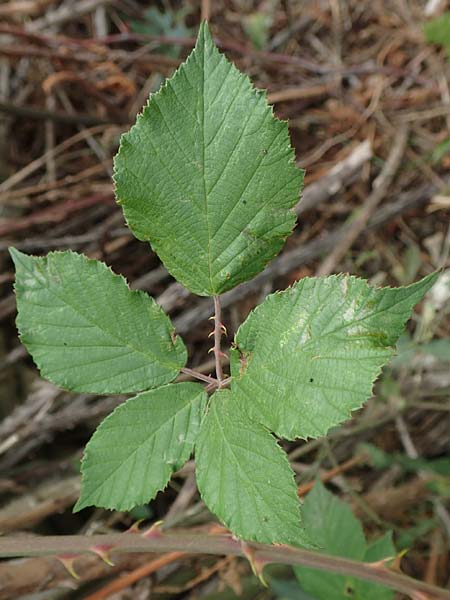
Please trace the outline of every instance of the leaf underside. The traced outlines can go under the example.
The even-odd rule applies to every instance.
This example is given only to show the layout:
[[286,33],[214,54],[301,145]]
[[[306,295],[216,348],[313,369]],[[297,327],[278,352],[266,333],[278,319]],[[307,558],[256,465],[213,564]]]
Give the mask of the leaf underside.
[[195,49],[171,79],[166,82],[158,93],[154,94],[130,131],[122,136],[119,152],[115,158],[116,197],[123,208],[128,225],[139,239],[148,240],[172,275],[192,292],[201,295],[217,295],[256,275],[280,250],[295,223],[295,214],[291,209],[298,201],[304,173],[296,168],[288,134],[287,124],[276,119],[267,103],[265,92],[254,89],[247,76],[240,73],[215,47],[206,24],[202,24]]
[[209,411],[202,424],[195,450],[197,483],[204,502],[234,534],[246,540],[253,540],[263,543],[282,543],[305,546],[311,545],[300,525],[300,510],[294,475],[284,451],[280,448],[275,439],[268,431],[256,423],[251,422],[240,409],[241,398],[235,396],[228,390],[222,390],[212,397]]
[[401,288],[371,288],[366,281],[350,276],[334,276],[323,278],[304,278],[285,291],[268,296],[263,303],[252,312],[236,334],[236,348],[232,353],[232,388],[243,398],[246,412],[254,420],[284,438],[290,439],[322,436],[333,426],[349,418],[352,410],[359,408],[371,395],[374,381],[394,351],[394,346],[415,305],[436,280],[437,274],[433,274],[414,284]]
[[74,511],[93,505],[125,511],[148,502],[155,497],[156,493],[166,487],[171,475],[183,465],[190,456],[199,430],[207,396],[202,386],[195,383],[182,383],[168,385],[142,393],[121,405],[101,423],[87,445],[82,463],[82,493]]
[[16,294],[18,311],[17,324],[21,338],[44,377],[63,388],[79,392],[102,393],[114,393],[135,392],[165,384],[174,379],[186,361],[186,350],[181,338],[173,339],[174,331],[169,319],[153,299],[143,292],[131,291],[122,277],[115,274],[104,264],[73,252],[53,252],[44,257],[31,257],[11,248],[11,254],[16,267]]

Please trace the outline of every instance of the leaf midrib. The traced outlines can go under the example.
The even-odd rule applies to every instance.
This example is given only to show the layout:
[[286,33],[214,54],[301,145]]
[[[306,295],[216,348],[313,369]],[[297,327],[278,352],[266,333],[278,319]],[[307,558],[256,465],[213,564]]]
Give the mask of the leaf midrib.
[[[224,428],[217,414],[217,410],[215,410],[215,419],[217,423],[223,439],[234,459],[234,461],[241,473],[245,475],[245,480],[248,481],[253,491],[253,498],[259,497],[265,506],[270,509],[271,507],[267,503],[266,499],[260,494],[258,489],[256,485],[249,479],[248,475],[243,468],[240,463],[239,458],[234,451],[231,443],[227,439]],[[257,505],[256,501],[254,505],[256,511]],[[276,442],[274,438],[273,440],[276,445]],[[274,512],[270,510],[271,514]]]
[[206,43],[205,34],[203,31],[203,48],[201,54],[201,58],[202,62],[201,67],[201,83],[202,87],[201,92],[201,103],[200,101],[201,113],[199,121],[201,129],[201,152],[202,182],[204,199],[208,244],[208,274],[211,293],[215,294],[215,289],[212,278],[211,249],[211,241],[212,241],[208,207],[208,196],[206,188],[205,157],[205,147],[206,143],[205,138],[205,59]]

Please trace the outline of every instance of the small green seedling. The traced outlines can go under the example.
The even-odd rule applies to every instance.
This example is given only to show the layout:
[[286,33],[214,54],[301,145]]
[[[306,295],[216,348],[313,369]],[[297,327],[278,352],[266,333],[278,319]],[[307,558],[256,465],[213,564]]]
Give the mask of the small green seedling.
[[223,375],[220,357],[220,295],[259,273],[280,250],[295,224],[294,205],[298,202],[304,174],[295,165],[286,123],[275,119],[264,92],[257,90],[215,47],[206,24],[202,24],[195,48],[187,60],[150,100],[129,132],[123,135],[115,163],[116,194],[128,224],[136,237],[149,242],[170,273],[194,294],[215,297],[214,345],[217,378],[209,377],[206,388],[200,383],[172,383],[187,362],[186,348],[162,309],[144,292],[130,290],[124,279],[99,262],[71,252],[53,252],[44,257],[31,257],[11,248],[16,268],[17,322],[21,338],[44,376],[64,389],[101,394],[143,392],[123,403],[101,423],[86,448],[82,466],[82,492],[75,511],[91,505],[125,511],[149,501],[168,484],[171,475],[194,453],[198,487],[204,502],[233,533],[243,539],[301,546],[311,543],[303,525],[293,472],[277,440],[324,436],[331,427],[343,422],[371,396],[373,382],[394,352],[395,345],[415,305],[436,280],[435,273],[408,287],[373,289],[362,279],[346,275],[302,279],[286,290],[268,296],[239,328],[230,352],[230,378]]

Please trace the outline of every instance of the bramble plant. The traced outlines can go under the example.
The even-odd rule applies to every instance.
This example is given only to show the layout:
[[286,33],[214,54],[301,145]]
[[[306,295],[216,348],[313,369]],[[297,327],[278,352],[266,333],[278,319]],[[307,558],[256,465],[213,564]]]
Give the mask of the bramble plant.
[[[21,338],[44,376],[64,389],[102,394],[143,392],[121,405],[102,422],[87,445],[82,464],[82,492],[74,510],[95,506],[125,511],[149,501],[168,484],[171,475],[195,452],[197,484],[205,504],[235,535],[245,540],[301,546],[319,544],[303,525],[293,472],[277,440],[324,436],[330,428],[344,421],[370,397],[373,383],[394,352],[394,347],[413,309],[437,278],[435,273],[408,287],[373,289],[362,279],[345,275],[302,279],[286,290],[268,296],[241,325],[230,350],[230,377],[222,369],[220,294],[257,275],[278,252],[295,225],[294,205],[298,202],[304,174],[295,165],[286,123],[275,118],[263,92],[258,90],[215,47],[206,24],[202,24],[195,48],[187,60],[150,100],[129,132],[123,135],[115,163],[116,194],[129,226],[137,239],[149,241],[169,272],[191,292],[215,299],[214,346],[216,377],[206,376],[186,368],[187,349],[161,308],[145,292],[129,290],[125,280],[102,263],[72,252],[53,252],[44,257],[32,257],[10,249],[16,267],[17,323]],[[182,370],[207,384],[172,382]]]

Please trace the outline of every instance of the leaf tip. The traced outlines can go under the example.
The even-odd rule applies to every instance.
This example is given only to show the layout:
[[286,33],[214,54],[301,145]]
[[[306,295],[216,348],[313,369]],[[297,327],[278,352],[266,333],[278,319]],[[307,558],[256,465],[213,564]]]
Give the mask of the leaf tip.
[[81,495],[73,507],[72,512],[74,514],[92,505],[89,502],[84,499],[83,495]]
[[197,38],[197,42],[196,45],[200,46],[205,44],[209,42],[210,43],[214,43],[211,34],[208,22],[207,20],[203,20],[200,25]]
[[9,246],[8,249],[8,251],[12,259],[14,260],[15,257],[21,254],[21,252],[13,246]]
[[22,252],[16,248],[12,246],[10,246],[9,248],[8,246],[8,251],[13,262],[16,268],[17,269],[20,264],[28,260],[28,261],[32,260],[32,257]]

